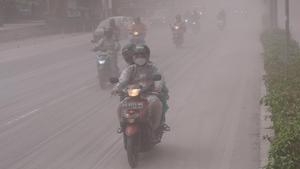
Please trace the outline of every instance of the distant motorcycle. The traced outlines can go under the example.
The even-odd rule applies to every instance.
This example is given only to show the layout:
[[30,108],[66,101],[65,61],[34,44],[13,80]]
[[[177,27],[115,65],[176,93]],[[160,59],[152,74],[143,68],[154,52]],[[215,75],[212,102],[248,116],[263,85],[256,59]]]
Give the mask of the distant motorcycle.
[[110,78],[114,76],[116,72],[113,72],[111,63],[112,65],[111,57],[112,53],[110,52],[103,52],[99,51],[98,53],[97,51],[97,57],[96,55],[97,63],[97,68],[98,78],[100,86],[102,89],[106,89],[111,86],[110,82]]
[[142,33],[137,31],[133,31],[135,32],[130,33],[130,43],[137,45],[141,45],[145,44],[145,35]]
[[175,44],[176,48],[178,48],[182,47],[184,40],[184,32],[180,26],[179,25],[175,25],[171,27],[172,31],[173,39],[173,43]]
[[[156,99],[153,104],[150,105],[146,97],[149,92],[142,87],[145,82],[141,82],[139,83],[130,85],[120,93],[123,98],[125,94],[125,99],[122,100],[118,110],[119,117],[124,125],[122,126],[124,147],[125,147],[129,164],[132,168],[136,168],[138,161],[138,156],[139,152],[146,152],[150,150],[157,144],[161,141],[164,131],[161,126],[162,106],[160,99]],[[157,81],[161,80],[161,75],[155,75],[152,80]],[[117,78],[110,81],[113,83],[117,83],[118,82]],[[152,95],[159,95],[159,93],[155,93],[151,92]],[[156,112],[150,112],[150,110],[155,111]]]

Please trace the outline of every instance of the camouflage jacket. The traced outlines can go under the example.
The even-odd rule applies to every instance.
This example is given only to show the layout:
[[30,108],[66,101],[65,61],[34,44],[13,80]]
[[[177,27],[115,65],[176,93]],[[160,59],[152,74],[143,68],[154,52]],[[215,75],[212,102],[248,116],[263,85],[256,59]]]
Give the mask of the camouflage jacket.
[[143,88],[148,90],[153,91],[155,90],[161,92],[165,90],[167,90],[166,87],[165,82],[163,79],[157,82],[154,82],[152,79],[153,75],[160,74],[157,68],[153,63],[149,62],[146,65],[142,66],[138,66],[134,64],[127,67],[121,74],[120,79],[119,77],[119,82],[116,87],[119,91],[131,84],[134,84],[142,82],[148,82],[144,84]]

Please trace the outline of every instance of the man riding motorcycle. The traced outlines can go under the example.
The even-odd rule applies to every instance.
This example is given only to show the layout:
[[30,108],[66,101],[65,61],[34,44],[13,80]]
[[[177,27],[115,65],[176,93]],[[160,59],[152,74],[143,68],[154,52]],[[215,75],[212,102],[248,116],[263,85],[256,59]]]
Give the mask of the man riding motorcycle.
[[104,29],[104,33],[103,34],[104,36],[98,43],[94,48],[93,51],[95,51],[108,52],[111,60],[111,69],[113,73],[113,77],[118,77],[119,73],[118,62],[117,55],[118,57],[118,52],[120,49],[120,45],[113,37],[113,33],[111,29]]
[[186,31],[186,27],[185,22],[182,21],[182,19],[181,15],[177,14],[179,15],[176,15],[175,19],[176,19],[174,24],[172,24],[178,26],[183,33],[187,32]]
[[192,16],[191,17],[192,21],[200,21],[201,18],[201,14],[196,10],[194,10]]
[[217,18],[219,20],[226,20],[226,13],[224,9],[223,9],[218,13]]
[[120,33],[121,35],[120,30],[120,29],[116,24],[115,19],[110,19],[109,21],[109,25],[108,29],[111,29],[113,33],[113,38],[115,41],[119,41],[120,37]]
[[184,33],[186,32],[186,28],[185,24],[182,20],[181,15],[177,15],[176,18],[176,20],[174,24],[172,25],[170,25],[173,35],[173,41],[177,48],[182,46],[182,45],[184,41]]
[[195,34],[199,33],[200,29],[200,21],[201,17],[200,13],[196,10],[194,10],[192,15],[191,18],[190,26],[192,31],[194,32],[192,33],[197,33]]
[[[135,64],[133,60],[133,56],[135,55],[136,49],[136,45],[134,44],[126,44],[122,49],[122,55],[125,61],[129,66]],[[160,96],[162,103],[163,101],[164,112],[163,110],[164,114],[165,114],[169,108],[168,103],[167,105],[167,101],[169,98],[169,92],[165,82],[163,82],[161,97]],[[147,55],[151,56],[150,55],[150,49],[146,46],[144,45]],[[163,122],[165,122],[165,116],[163,116]],[[154,63],[149,60],[148,62],[153,64]]]
[[145,24],[141,21],[140,17],[135,17],[133,21],[134,21],[133,24],[129,25],[128,32],[129,30],[130,39],[131,43],[133,43],[137,44],[134,39],[135,39],[140,42],[139,43],[143,44],[145,43],[144,40],[145,42],[146,33],[147,29]]
[[226,26],[227,17],[226,13],[224,9],[222,9],[217,15],[217,19],[219,28],[222,29]]
[[106,30],[110,30],[112,33],[112,39],[116,41],[119,41],[120,37],[120,28],[116,25],[115,18],[114,20],[113,18],[109,20],[109,24],[108,26],[101,29],[101,31],[100,31],[95,34],[94,34],[93,38],[91,42],[93,43],[97,43],[98,42],[103,38],[104,38],[105,35],[104,34]]
[[[128,49],[122,49],[122,51],[130,51],[129,53],[124,52],[125,55],[132,54],[132,58],[133,64],[130,65],[122,72],[118,83],[113,90],[112,94],[116,94],[123,90],[128,85],[136,82],[145,80],[149,82],[149,80],[154,74],[159,74],[158,70],[150,60],[149,61],[150,55],[150,49],[145,45],[139,45],[135,46],[127,45]],[[169,107],[168,108],[167,100],[169,99],[168,90],[164,80],[160,80],[162,81],[156,82],[152,81],[145,87],[149,94],[150,95],[146,96],[150,103],[154,100],[158,98],[162,102],[163,108],[163,112],[160,123],[164,130],[168,131],[170,130],[169,126],[165,122],[165,115]],[[151,94],[151,91],[156,91],[160,94],[158,96]],[[122,122],[119,113],[120,125],[121,123],[121,129],[118,131],[121,132],[122,128]],[[130,58],[129,55],[125,57]],[[133,53],[130,53],[132,49]]]
[[192,25],[193,23],[200,24],[201,16],[201,14],[196,10],[194,10],[192,15],[191,18]]

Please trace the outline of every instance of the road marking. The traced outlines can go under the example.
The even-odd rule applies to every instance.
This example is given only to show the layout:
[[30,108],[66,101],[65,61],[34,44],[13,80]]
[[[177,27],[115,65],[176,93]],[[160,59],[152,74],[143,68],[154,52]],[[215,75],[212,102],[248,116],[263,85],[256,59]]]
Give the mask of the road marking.
[[77,89],[72,92],[68,93],[68,95],[64,95],[64,96],[58,98],[51,101],[47,104],[45,105],[47,106],[51,106],[64,100],[77,94],[78,94],[83,91],[91,87],[95,86],[96,82],[94,82],[89,85],[84,86],[79,88],[80,89]]
[[34,110],[22,115],[15,118],[7,122],[4,126],[6,126],[14,123],[25,118],[34,114],[38,112],[40,109],[38,108],[39,109],[34,109]]
[[[59,102],[69,97],[70,97],[75,94],[80,93],[80,92],[89,88],[95,85],[95,83],[92,83],[92,84],[84,86],[76,90],[68,95],[62,97],[57,99],[55,99],[44,106],[42,107],[50,106]],[[34,114],[36,114],[39,110],[40,112],[41,108],[36,108],[38,109],[35,109],[29,112],[19,116],[9,121],[2,125],[0,125],[0,127],[2,127],[10,125],[15,123],[23,119],[33,115]]]

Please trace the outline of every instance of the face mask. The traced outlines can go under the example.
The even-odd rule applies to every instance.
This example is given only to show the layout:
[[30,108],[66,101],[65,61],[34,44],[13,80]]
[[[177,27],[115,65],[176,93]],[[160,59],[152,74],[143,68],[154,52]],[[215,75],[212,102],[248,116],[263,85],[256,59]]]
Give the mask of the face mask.
[[145,65],[147,61],[146,60],[145,58],[138,58],[134,60],[134,63],[140,66],[141,66]]

